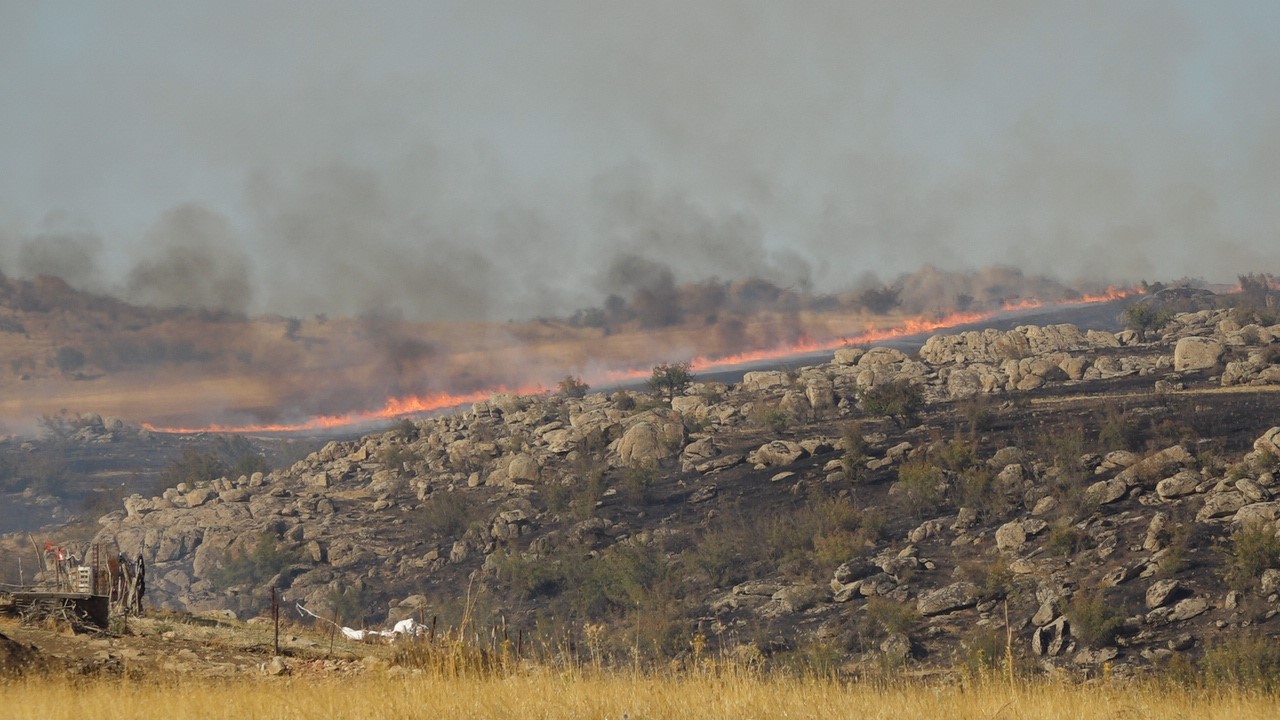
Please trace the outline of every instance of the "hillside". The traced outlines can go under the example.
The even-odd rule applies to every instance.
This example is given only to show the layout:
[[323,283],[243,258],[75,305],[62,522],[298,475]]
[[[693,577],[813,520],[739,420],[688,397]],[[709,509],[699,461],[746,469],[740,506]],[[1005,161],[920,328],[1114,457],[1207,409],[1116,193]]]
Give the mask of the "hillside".
[[123,510],[103,518],[98,540],[149,558],[151,602],[170,610],[260,615],[273,586],[315,612],[358,629],[418,616],[455,627],[464,617],[549,648],[589,633],[593,652],[612,659],[684,657],[694,644],[778,664],[825,663],[852,672],[901,663],[945,667],[999,658],[1009,631],[1019,663],[1131,674],[1248,653],[1258,638],[1272,636],[1280,573],[1275,472],[1280,454],[1280,327],[1263,314],[1237,309],[1180,314],[1152,340],[1061,325],[933,337],[914,358],[890,348],[841,350],[828,365],[746,375],[740,384],[694,383],[670,402],[628,392],[580,397],[497,395],[459,414],[405,423],[386,433],[330,444],[285,470],[168,489],[159,498],[129,497]]

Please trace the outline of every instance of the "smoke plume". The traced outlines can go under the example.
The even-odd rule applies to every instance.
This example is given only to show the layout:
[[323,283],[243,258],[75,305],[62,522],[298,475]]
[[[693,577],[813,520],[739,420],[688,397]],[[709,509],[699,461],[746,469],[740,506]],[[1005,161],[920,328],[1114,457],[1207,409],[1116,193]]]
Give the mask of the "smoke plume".
[[[684,315],[717,316],[733,283],[753,278],[786,292],[830,296],[878,289],[858,282],[872,272],[884,287],[927,263],[949,272],[1000,266],[1074,285],[1080,277],[1116,281],[1194,276],[1227,281],[1243,269],[1268,269],[1280,216],[1280,11],[1268,4],[920,2],[905,3],[815,2],[796,7],[746,0],[621,5],[573,2],[420,3],[394,0],[363,8],[329,0],[155,7],[140,1],[52,10],[35,3],[0,9],[0,158],[0,253],[7,275],[59,274],[77,287],[124,292],[133,301],[302,317],[397,312],[409,321],[520,319],[603,307],[612,294],[657,327]],[[968,287],[937,284],[898,287],[904,307],[985,300]],[[71,232],[45,226],[47,216],[84,218]],[[700,299],[669,297],[687,286],[713,293]]]

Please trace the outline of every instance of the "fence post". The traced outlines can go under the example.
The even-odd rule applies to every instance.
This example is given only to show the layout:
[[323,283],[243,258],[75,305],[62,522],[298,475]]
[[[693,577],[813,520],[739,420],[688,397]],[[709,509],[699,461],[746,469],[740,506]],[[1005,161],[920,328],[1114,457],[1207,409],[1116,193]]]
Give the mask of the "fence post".
[[272,610],[274,629],[274,656],[280,656],[279,639],[279,606],[277,589],[273,586],[272,589]]

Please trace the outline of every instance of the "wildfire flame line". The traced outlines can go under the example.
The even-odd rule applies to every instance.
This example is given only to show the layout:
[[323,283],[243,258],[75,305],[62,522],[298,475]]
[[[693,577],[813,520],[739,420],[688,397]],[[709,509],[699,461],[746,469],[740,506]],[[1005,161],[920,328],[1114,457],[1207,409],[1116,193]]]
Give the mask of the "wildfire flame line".
[[[1006,303],[997,310],[980,312],[957,312],[938,318],[917,317],[899,321],[888,327],[871,329],[859,334],[822,341],[804,340],[795,343],[720,357],[699,356],[690,361],[691,370],[700,372],[733,368],[740,365],[838,349],[843,347],[878,342],[986,321],[1009,312],[1053,306],[1075,306],[1113,301],[1137,294],[1138,290],[1110,288],[1104,293],[1084,296],[1077,300],[1058,303],[1048,303],[1032,299]],[[145,422],[141,425],[149,431],[184,434],[206,432],[229,433],[295,433],[339,429],[460,407],[487,399],[497,393],[544,394],[549,390],[542,383],[512,388],[500,386],[463,393],[439,392],[388,399],[381,408],[331,415],[318,415],[299,422],[234,426],[218,424],[192,428],[160,427]],[[609,370],[585,379],[592,384],[615,384],[643,379],[649,376],[652,371],[636,368]]]

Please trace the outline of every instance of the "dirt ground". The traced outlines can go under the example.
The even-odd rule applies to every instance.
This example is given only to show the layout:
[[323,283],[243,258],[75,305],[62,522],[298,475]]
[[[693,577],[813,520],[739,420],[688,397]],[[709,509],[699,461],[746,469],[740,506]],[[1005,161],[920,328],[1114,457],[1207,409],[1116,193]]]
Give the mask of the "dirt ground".
[[[39,625],[25,624],[12,617],[0,617],[0,675],[12,675],[34,670],[90,676],[127,676],[133,678],[162,678],[167,676],[226,677],[270,674],[269,664],[275,654],[274,629],[269,619],[258,618],[245,622],[210,616],[162,613],[114,622],[111,631],[75,628],[63,623]],[[358,671],[373,664],[385,664],[392,646],[358,644],[319,629],[302,629],[283,617],[280,633],[280,655],[291,668],[330,671]]]

